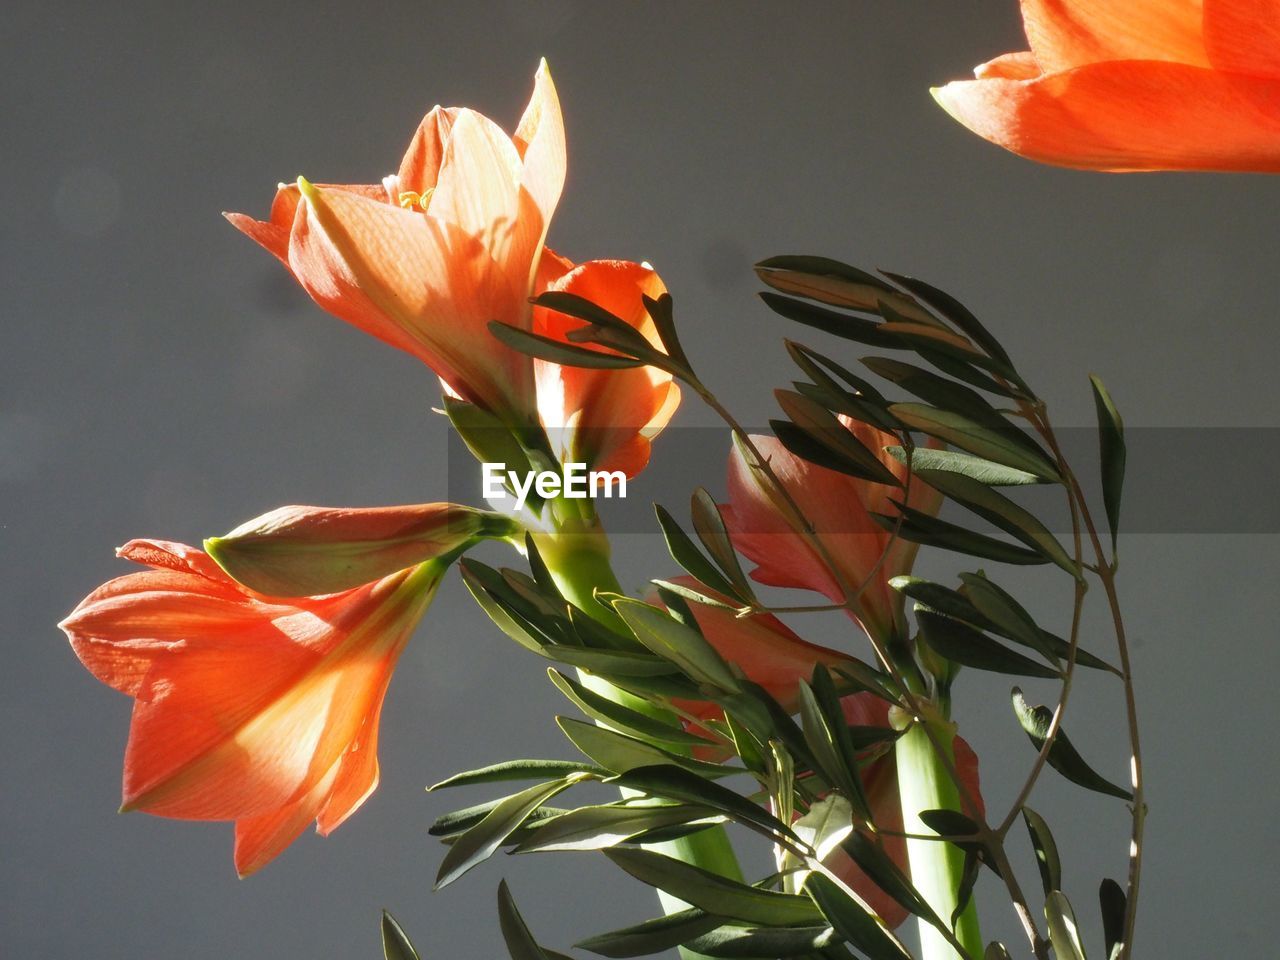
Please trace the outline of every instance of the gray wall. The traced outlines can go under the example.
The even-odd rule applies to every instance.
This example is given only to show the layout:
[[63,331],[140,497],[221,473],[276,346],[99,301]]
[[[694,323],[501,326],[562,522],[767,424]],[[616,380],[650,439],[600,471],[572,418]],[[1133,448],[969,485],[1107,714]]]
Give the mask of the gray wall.
[[[371,181],[392,169],[418,116],[434,103],[474,105],[510,126],[520,114],[539,55],[549,57],[568,121],[571,168],[551,241],[571,257],[651,258],[673,291],[690,350],[747,422],[774,415],[768,388],[791,377],[778,337],[787,330],[754,300],[750,262],[777,252],[818,252],[920,274],[964,297],[1002,337],[1067,425],[1092,422],[1086,371],[1108,380],[1131,426],[1275,428],[1280,422],[1274,331],[1280,288],[1273,255],[1280,182],[1257,176],[1103,176],[1032,166],[971,137],[936,108],[926,89],[1022,43],[1014,1],[759,4],[409,3],[101,4],[8,3],[2,30],[4,181],[0,411],[0,552],[9,656],[0,677],[3,760],[0,952],[13,957],[376,957],[376,908],[394,910],[430,956],[498,957],[492,893],[504,870],[534,930],[552,947],[650,913],[646,892],[591,857],[493,862],[436,897],[428,893],[440,850],[424,833],[433,816],[472,797],[425,797],[421,786],[469,763],[523,755],[568,755],[549,722],[561,705],[537,664],[496,634],[452,580],[399,668],[383,718],[383,785],[362,811],[326,842],[308,835],[256,878],[235,880],[229,827],[114,814],[130,703],[81,670],[53,623],[96,584],[125,570],[110,548],[140,534],[194,541],[280,503],[377,504],[435,499],[444,492],[444,427],[428,412],[437,388],[418,364],[317,311],[269,258],[219,219],[221,209],[265,213],[276,180]],[[1276,536],[1139,534],[1124,543],[1123,591],[1134,634],[1148,749],[1151,811],[1140,955],[1263,957],[1275,879],[1274,615]],[[1096,930],[1096,880],[1124,871],[1125,811],[1046,780],[1033,801],[1055,822],[1079,913]],[[1007,683],[966,677],[960,718],[982,753],[989,804],[1007,804],[1030,754],[1006,711]],[[1116,686],[1089,676],[1070,727],[1101,767],[1123,779]],[[630,535],[617,546],[628,585],[668,570],[653,536]],[[1216,465],[1241,501],[1275,493],[1271,475],[1240,479],[1229,457]],[[1069,600],[1061,580],[1028,576],[1020,584],[1046,584],[1039,609],[1061,616]],[[1013,922],[986,887],[990,934],[1015,937]],[[835,620],[802,624],[820,642],[854,642]],[[1092,647],[1108,647],[1098,610],[1087,624]],[[706,412],[689,405],[679,424],[710,425]],[[1203,501],[1218,503],[1224,486],[1204,482]],[[1176,488],[1178,473],[1148,480]]]

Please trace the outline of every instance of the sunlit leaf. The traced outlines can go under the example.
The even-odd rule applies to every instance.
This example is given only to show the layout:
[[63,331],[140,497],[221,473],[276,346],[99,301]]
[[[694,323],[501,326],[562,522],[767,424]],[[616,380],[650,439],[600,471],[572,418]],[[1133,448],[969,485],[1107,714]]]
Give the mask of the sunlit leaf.
[[910,960],[910,953],[875,914],[846,888],[821,873],[812,872],[806,881],[805,890],[837,932],[854,947],[861,951],[871,960]]
[[519,912],[515,904],[505,880],[498,887],[498,907],[500,928],[510,956],[512,960],[555,960],[550,951],[546,951],[537,944]]
[[655,504],[655,511],[670,555],[683,569],[701,583],[720,594],[735,597],[735,587],[721,572],[698,548],[673,517],[660,505]]
[[1035,475],[1052,482],[1061,482],[1061,476],[1046,456],[1030,451],[1024,443],[1010,438],[1007,431],[994,429],[959,414],[920,403],[897,403],[890,406],[889,410],[904,426],[928,434],[976,455]]
[[643,645],[655,654],[677,664],[688,676],[697,681],[711,684],[721,690],[733,691],[738,689],[738,681],[726,662],[697,629],[678,622],[667,612],[638,600],[620,596],[611,599],[613,608]]
[[420,956],[410,941],[402,927],[388,911],[383,910],[381,916],[381,933],[384,956],[384,960],[420,960]]
[[838,938],[830,926],[824,925],[801,927],[760,927],[729,925],[720,927],[684,943],[685,947],[699,954],[720,958],[782,958],[810,955],[828,946]]
[[569,699],[590,717],[611,727],[651,740],[670,745],[683,746],[705,746],[706,739],[689,733],[673,722],[667,722],[638,712],[596,692],[554,669],[549,669],[548,675],[554,685]]
[[526,780],[547,780],[565,777],[574,773],[585,772],[603,775],[609,775],[605,769],[578,761],[528,759],[506,761],[453,775],[429,787],[428,791],[487,783]]
[[687,804],[642,805],[635,802],[581,807],[540,824],[513,852],[524,853],[539,851],[594,850],[615,846],[641,834],[662,828],[699,822],[709,825],[722,822],[727,818],[708,808]]
[[1075,917],[1069,901],[1061,891],[1054,890],[1047,896],[1045,907],[1045,912],[1048,925],[1049,935],[1057,960],[1087,960],[1079,938]]
[[[669,764],[632,769],[608,781],[620,787],[634,790],[656,799],[664,799],[703,806],[724,813],[739,823],[753,825],[773,834],[793,841],[797,839],[792,829],[767,810],[726,787],[710,782],[697,772]],[[739,772],[729,768],[719,768],[721,775]]]
[[1038,484],[1047,482],[1034,474],[959,451],[929,447],[915,447],[909,455],[901,446],[886,447],[887,452],[901,463],[909,463],[913,471],[928,470],[957,473],[989,486],[1008,486]]
[[709,777],[719,777],[735,773],[733,769],[676,755],[657,746],[627,735],[592,724],[566,717],[557,717],[555,721],[573,745],[597,764],[619,774],[638,768],[667,764],[673,764]]
[[[1063,729],[1059,728],[1047,757],[1048,764],[1069,780],[1087,789],[1122,799],[1132,800],[1131,792],[1120,787],[1104,778],[1092,769],[1074,747]],[[1042,748],[1052,721],[1053,712],[1045,706],[1031,706],[1027,704],[1020,689],[1015,687],[1011,693],[1014,710],[1022,727],[1038,750]]]
[[1054,890],[1061,889],[1062,883],[1061,865],[1057,846],[1047,822],[1035,811],[1024,805],[1021,812],[1029,833],[1046,897]]
[[628,958],[662,952],[683,944],[725,923],[725,919],[696,908],[692,908],[666,916],[645,921],[639,924],[591,937],[576,944],[578,948],[611,958]]
[[491,321],[488,326],[495,339],[518,352],[565,366],[604,369],[619,369],[636,367],[645,365],[645,361],[631,357],[589,349],[517,328],[497,321]]

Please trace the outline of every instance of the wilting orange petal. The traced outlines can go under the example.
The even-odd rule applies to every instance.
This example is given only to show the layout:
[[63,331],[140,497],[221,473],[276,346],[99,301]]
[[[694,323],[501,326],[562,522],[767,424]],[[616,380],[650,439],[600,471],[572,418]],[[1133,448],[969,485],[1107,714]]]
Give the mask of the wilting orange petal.
[[290,268],[319,305],[359,328],[424,360],[460,395],[500,415],[515,417],[533,409],[531,360],[497,342],[487,328],[491,320],[522,324],[529,311],[523,295],[478,240],[453,223],[338,191],[315,188],[300,208],[290,247]]
[[935,91],[938,101],[954,118],[979,135],[1026,158],[1064,166],[1118,171],[1177,169],[1280,172],[1280,80],[1211,71],[1173,63],[1115,61],[1090,65],[1030,81],[984,80],[953,82]]
[[1210,63],[1201,34],[1201,3],[1197,0],[1022,0],[1021,6],[1026,34],[1033,53],[1044,73],[1057,72],[1086,64],[1111,60],[1158,60],[1208,67]]
[[1273,0],[1204,0],[1204,40],[1212,66],[1224,71],[1280,78],[1280,4]]

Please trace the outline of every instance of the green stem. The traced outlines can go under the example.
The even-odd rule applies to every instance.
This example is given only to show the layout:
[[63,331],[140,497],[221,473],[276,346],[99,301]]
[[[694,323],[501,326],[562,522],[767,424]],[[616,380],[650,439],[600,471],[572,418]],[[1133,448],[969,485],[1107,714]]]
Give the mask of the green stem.
[[[534,541],[556,585],[568,601],[601,624],[624,633],[629,631],[614,611],[595,600],[596,591],[623,593],[609,561],[611,545],[598,521],[593,519],[575,522],[567,518],[560,522],[558,532],[551,534],[534,534]],[[712,827],[686,837],[644,847],[740,882],[744,877],[724,827]],[[648,716],[674,722],[674,716],[668,711],[619,689],[606,681],[578,671],[581,681],[595,691]],[[688,904],[662,891],[657,892],[666,916],[688,908]],[[684,960],[711,960],[703,955],[681,947],[680,952]]]
[[[964,853],[951,843],[920,837],[937,835],[917,817],[920,811],[941,809],[964,812],[957,787],[939,755],[939,748],[946,751],[948,760],[954,765],[954,728],[944,719],[923,718],[912,724],[894,746],[898,784],[910,871],[913,884],[945,924],[956,910],[964,860]],[[972,958],[984,955],[975,901],[972,897],[955,924],[955,938]],[[922,919],[919,923],[922,960],[955,960],[960,956],[935,927]]]

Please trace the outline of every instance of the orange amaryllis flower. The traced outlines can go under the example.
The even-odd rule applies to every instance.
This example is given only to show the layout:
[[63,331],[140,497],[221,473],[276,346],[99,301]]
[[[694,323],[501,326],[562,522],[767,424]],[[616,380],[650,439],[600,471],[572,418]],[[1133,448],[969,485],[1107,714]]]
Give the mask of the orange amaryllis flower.
[[1195,170],[1280,172],[1280,2],[1265,0],[1021,0],[1022,14],[1030,51],[1006,54],[975,68],[976,80],[954,82],[933,91],[938,102],[957,120],[986,139],[1030,159],[1071,167],[1112,171]]
[[[704,637],[727,661],[738,666],[749,680],[759,684],[790,713],[798,710],[799,681],[811,679],[816,663],[832,666],[851,659],[841,652],[804,641],[773,615],[765,614],[739,618],[731,611],[698,603],[688,604]],[[873,823],[881,832],[887,854],[905,871],[909,870],[905,839],[891,834],[904,832],[895,761],[889,752],[864,765],[859,772]],[[843,851],[837,850],[828,858],[828,866],[864,899],[887,924],[896,927],[907,918],[907,911],[873,882]],[[888,704],[871,694],[863,692],[842,698],[842,707],[849,725],[889,728]],[[953,740],[955,766],[968,794],[981,803],[977,757],[961,737]],[[718,705],[681,703],[679,707],[697,718],[717,718],[723,715]],[[714,593],[687,576],[674,581],[714,597]],[[715,759],[715,750],[702,752],[706,759]]]
[[[918,546],[901,538],[894,539],[872,519],[871,513],[897,514],[890,501],[902,499],[902,489],[852,477],[811,463],[794,455],[773,437],[754,436],[753,441],[811,524],[848,588],[856,589],[870,577],[852,614],[871,636],[883,642],[905,630],[902,598],[886,581],[910,571]],[[756,565],[751,577],[767,585],[814,590],[837,604],[845,599],[838,579],[768,480],[752,470],[737,445],[730,457],[728,482],[729,502],[722,511],[736,547]],[[906,467],[882,451],[897,439],[863,423],[844,423],[867,448],[879,452],[883,464],[900,479],[906,478]],[[911,484],[909,506],[931,514],[940,507],[941,495],[918,480]]]
[[419,563],[464,549],[478,539],[509,536],[518,528],[508,517],[450,503],[429,504],[370,508],[281,507],[245,523],[224,536],[205,540],[204,549],[234,580],[259,593],[277,597],[314,596],[342,591],[372,582]]
[[448,391],[486,408],[515,427],[533,422],[536,410],[531,359],[498,343],[486,326],[495,319],[528,330],[532,324],[529,297],[537,291],[547,230],[562,189],[565,172],[564,131],[556,92],[544,61],[537,74],[532,99],[512,137],[483,115],[465,108],[434,108],[423,120],[396,172],[380,185],[318,186],[303,180],[279,188],[267,222],[229,213],[229,221],[279,258],[320,306],[360,329],[418,357],[440,376]]
[[151,568],[107,582],[87,597],[61,624],[81,662],[100,680],[136,699],[124,764],[123,808],[183,819],[235,821],[235,867],[242,876],[255,872],[278,854],[313,820],[325,836],[360,806],[378,784],[377,739],[381,705],[397,658],[434,594],[445,566],[431,561],[347,591],[323,597],[282,600],[254,594],[233,581],[202,551],[177,543],[136,539],[118,550],[119,555]]
[[[671,374],[649,366],[613,370],[564,366],[541,360],[535,360],[539,417],[561,462],[581,462],[600,470],[620,470],[630,478],[640,472],[649,460],[651,440],[668,424],[680,402],[680,391]],[[571,293],[594,303],[636,329],[660,352],[663,348],[641,296],[656,299],[667,291],[660,277],[648,266],[625,261],[591,261],[570,269],[549,282],[547,290]],[[569,331],[585,326],[585,322],[542,306],[535,310],[534,332],[566,342]]]

